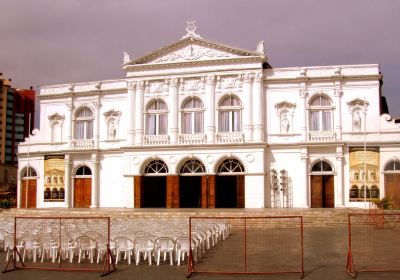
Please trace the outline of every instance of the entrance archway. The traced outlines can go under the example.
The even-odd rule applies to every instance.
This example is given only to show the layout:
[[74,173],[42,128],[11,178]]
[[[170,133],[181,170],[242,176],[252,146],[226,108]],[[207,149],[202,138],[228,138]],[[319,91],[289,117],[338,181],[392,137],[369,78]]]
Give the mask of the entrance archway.
[[27,168],[22,169],[21,183],[21,194],[20,199],[21,197],[20,203],[21,201],[20,207],[23,208],[36,208],[37,194],[37,172],[31,167]]
[[334,198],[334,179],[333,172],[332,168],[330,164],[324,161],[317,161],[313,166],[311,170],[311,198],[311,208],[334,208],[335,203]]
[[90,168],[86,166],[80,166],[82,167],[78,168],[75,174],[74,185],[74,207],[77,208],[89,208],[91,205],[91,200],[92,178],[92,173]]
[[206,190],[202,190],[202,182],[207,178],[204,176],[205,172],[205,168],[203,164],[198,160],[189,160],[185,162],[180,170],[179,185],[179,204],[180,208],[199,208],[203,206],[202,197],[202,193]]
[[168,168],[166,164],[161,160],[153,160],[146,166],[144,172],[144,176],[136,176],[134,180],[134,198],[135,208],[163,208],[167,207],[167,180]]
[[400,161],[396,160],[389,162],[385,167],[384,172],[385,192],[385,196],[388,198],[392,208],[395,209],[400,209]]
[[244,175],[241,175],[245,172],[244,167],[238,160],[234,159],[225,159],[219,166],[217,170],[217,175],[215,179],[215,208],[244,208],[245,204],[245,190]]

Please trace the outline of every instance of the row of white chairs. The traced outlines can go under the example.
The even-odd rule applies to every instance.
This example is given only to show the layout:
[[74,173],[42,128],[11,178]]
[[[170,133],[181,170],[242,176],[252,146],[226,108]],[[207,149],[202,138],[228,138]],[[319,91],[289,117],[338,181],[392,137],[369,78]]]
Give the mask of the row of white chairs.
[[[112,221],[110,248],[118,263],[122,256],[130,265],[132,256],[137,265],[142,258],[152,264],[153,256],[159,265],[161,255],[164,254],[164,262],[168,255],[171,266],[175,260],[178,265],[189,253],[191,246],[194,262],[218,242],[227,238],[230,231],[229,223],[220,219],[206,219],[193,222],[191,228],[191,240],[189,236],[188,224],[186,219],[161,220],[157,219],[122,219]],[[61,229],[56,225],[42,224],[38,223],[28,223],[18,226],[21,232],[17,239],[17,248],[23,260],[27,257],[35,262],[39,257],[42,262],[50,258],[52,262],[64,260],[73,261],[75,255],[79,264],[86,256],[93,264],[95,255],[98,264],[107,249],[107,243],[102,231],[90,223],[83,226],[78,223],[74,224],[62,225],[62,237],[57,236]],[[3,249],[8,249],[6,259],[8,259],[14,246],[12,234],[7,238],[3,238]],[[64,230],[70,228],[66,236]]]

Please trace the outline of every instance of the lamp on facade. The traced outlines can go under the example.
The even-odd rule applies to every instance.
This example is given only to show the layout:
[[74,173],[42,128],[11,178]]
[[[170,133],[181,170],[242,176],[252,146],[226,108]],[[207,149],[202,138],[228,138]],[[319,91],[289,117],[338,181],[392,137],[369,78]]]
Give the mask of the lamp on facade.
[[275,169],[271,169],[270,171],[271,185],[274,191],[278,191],[279,189],[278,179],[277,172]]
[[288,177],[287,179],[287,171],[283,169],[280,172],[281,176],[280,176],[281,192],[282,190],[285,194],[287,190]]

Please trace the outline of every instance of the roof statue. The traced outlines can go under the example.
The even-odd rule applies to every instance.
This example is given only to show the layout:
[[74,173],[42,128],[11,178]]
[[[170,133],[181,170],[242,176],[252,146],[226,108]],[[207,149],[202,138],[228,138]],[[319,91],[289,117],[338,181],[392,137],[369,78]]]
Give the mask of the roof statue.
[[257,47],[256,52],[262,54],[262,55],[266,54],[264,52],[264,40],[260,41],[257,45]]
[[187,34],[182,37],[182,39],[184,39],[188,37],[193,37],[202,39],[202,37],[198,34],[195,33],[195,31],[197,28],[195,24],[196,24],[196,21],[192,20],[194,21],[187,21],[187,26],[186,28]]
[[123,60],[123,64],[129,63],[130,61],[130,57],[128,53],[127,52],[123,52],[123,57],[124,55]]

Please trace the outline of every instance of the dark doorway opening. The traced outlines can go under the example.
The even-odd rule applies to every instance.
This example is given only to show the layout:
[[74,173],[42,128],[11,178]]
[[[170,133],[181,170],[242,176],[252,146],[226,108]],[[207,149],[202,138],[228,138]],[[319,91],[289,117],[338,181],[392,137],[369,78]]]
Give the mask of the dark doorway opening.
[[200,176],[180,176],[179,181],[180,204],[180,208],[200,208],[201,206],[201,191],[202,177]]
[[166,208],[166,176],[145,176],[144,179],[144,183],[142,187],[143,203],[142,208]]
[[215,206],[217,208],[237,208],[238,206],[238,201],[237,192],[238,194],[237,185],[237,176],[216,176],[216,184],[215,193],[216,197]]

